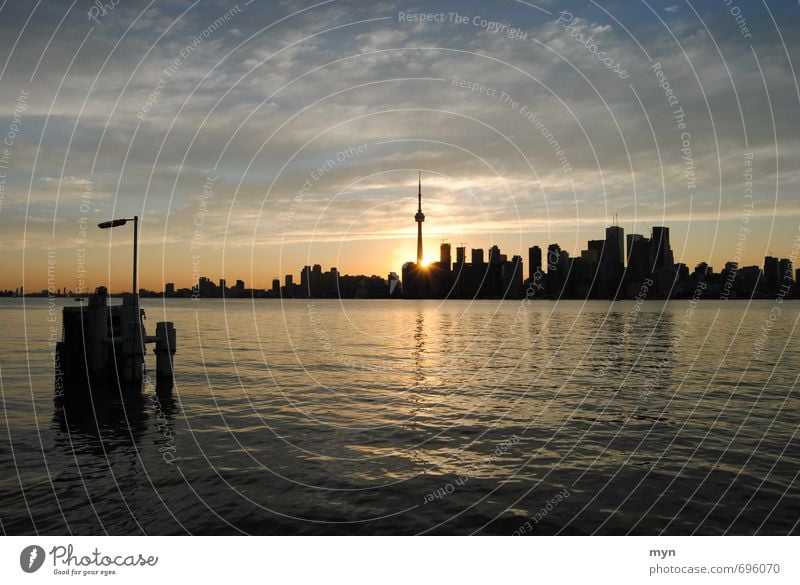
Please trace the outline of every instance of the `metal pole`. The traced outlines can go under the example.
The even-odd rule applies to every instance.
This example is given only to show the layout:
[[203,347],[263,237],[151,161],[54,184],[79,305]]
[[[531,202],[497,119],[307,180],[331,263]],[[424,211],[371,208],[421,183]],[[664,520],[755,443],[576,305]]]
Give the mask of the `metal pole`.
[[[134,237],[133,264],[133,290],[131,294],[138,295],[137,282],[137,275],[138,253],[138,216],[134,216]],[[137,321],[138,323],[138,316]]]

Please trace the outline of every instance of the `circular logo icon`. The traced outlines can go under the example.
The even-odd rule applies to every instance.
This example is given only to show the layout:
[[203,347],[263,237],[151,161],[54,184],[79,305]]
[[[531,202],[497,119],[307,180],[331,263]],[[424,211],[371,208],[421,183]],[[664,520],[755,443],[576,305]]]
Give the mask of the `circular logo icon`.
[[23,571],[27,573],[32,573],[38,570],[43,565],[45,558],[45,552],[43,548],[37,545],[30,545],[23,549],[20,555],[20,565]]

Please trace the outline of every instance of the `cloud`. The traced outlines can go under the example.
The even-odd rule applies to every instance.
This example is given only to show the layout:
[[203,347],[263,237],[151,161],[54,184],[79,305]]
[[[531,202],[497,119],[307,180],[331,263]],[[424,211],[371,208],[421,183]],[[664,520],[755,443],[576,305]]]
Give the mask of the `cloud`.
[[[542,246],[566,233],[575,252],[586,235],[599,238],[603,224],[616,213],[641,231],[642,220],[664,223],[719,217],[725,229],[736,230],[743,201],[743,160],[752,151],[757,214],[797,218],[799,101],[789,56],[798,54],[798,40],[789,33],[798,16],[779,7],[772,9],[784,35],[782,40],[765,11],[747,14],[754,40],[745,39],[728,12],[701,8],[665,23],[658,12],[611,2],[605,11],[589,6],[572,10],[575,20],[569,32],[558,21],[558,3],[542,4],[551,14],[508,3],[467,15],[459,4],[446,5],[442,23],[398,23],[397,12],[409,6],[355,2],[325,4],[253,3],[215,27],[230,6],[206,2],[189,11],[139,2],[121,3],[95,24],[88,21],[84,7],[64,15],[64,7],[41,3],[20,35],[32,7],[25,2],[7,2],[0,16],[0,42],[9,58],[0,87],[0,101],[9,113],[21,90],[31,92],[10,156],[0,217],[4,243],[20,253],[24,246],[46,246],[56,238],[70,246],[86,183],[93,183],[92,220],[134,211],[145,217],[144,246],[166,245],[183,266],[206,180],[220,174],[202,229],[210,248],[259,246],[269,267],[283,242],[336,241],[398,240],[412,231],[416,168],[424,170],[429,234],[489,245],[486,236]],[[367,151],[337,163],[317,180],[311,174],[338,154],[363,143]],[[309,180],[312,184],[288,226],[278,220]],[[474,16],[525,32],[523,40],[473,21]],[[688,132],[696,187],[687,182],[684,132]],[[381,257],[365,255],[361,269],[389,270]],[[12,283],[22,277],[17,260],[2,266]],[[652,66],[658,62],[672,93],[667,94]],[[605,60],[619,64],[629,75],[622,79]],[[0,123],[0,140],[10,128],[10,118]],[[686,248],[706,236],[694,231]],[[679,127],[678,107],[683,108],[685,128]],[[470,17],[452,23],[449,13]],[[773,241],[782,242],[791,235],[779,232]]]

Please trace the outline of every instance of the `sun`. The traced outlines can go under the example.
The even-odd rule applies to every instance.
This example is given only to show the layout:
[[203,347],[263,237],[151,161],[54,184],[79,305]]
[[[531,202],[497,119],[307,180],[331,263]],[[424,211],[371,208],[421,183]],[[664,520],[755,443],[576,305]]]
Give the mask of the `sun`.
[[434,261],[428,257],[424,257],[422,261],[419,265],[421,267],[425,268],[430,266]]

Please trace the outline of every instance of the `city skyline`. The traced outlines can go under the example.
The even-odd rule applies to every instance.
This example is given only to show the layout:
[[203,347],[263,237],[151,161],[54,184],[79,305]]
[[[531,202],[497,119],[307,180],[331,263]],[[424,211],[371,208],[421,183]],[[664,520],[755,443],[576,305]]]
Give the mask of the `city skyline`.
[[[174,573],[224,574],[296,577],[307,572],[297,555],[242,553],[195,561],[161,538],[125,552],[107,535],[312,536],[426,535],[565,536],[553,550],[565,559],[579,553],[572,540],[615,541],[580,564],[553,557],[540,578],[641,583],[646,574],[680,582],[701,574],[792,581],[790,549],[765,541],[721,538],[800,534],[800,413],[796,401],[800,364],[800,64],[800,1],[605,0],[601,2],[442,0],[408,4],[400,0],[221,1],[87,0],[73,2],[1,0],[0,22],[0,313],[8,333],[0,344],[4,439],[0,446],[0,531],[10,536],[6,582],[25,575],[146,577],[159,583]],[[529,559],[508,557],[493,538],[481,561],[441,553],[389,573],[389,580],[503,581],[530,573]],[[356,550],[319,556],[317,573],[335,581],[377,580],[388,560]],[[672,544],[708,535],[687,551]],[[82,535],[93,542],[51,542]]]
[[[438,260],[423,260],[422,233],[421,175],[418,179],[417,211],[413,219],[417,225],[417,262],[405,261],[400,272],[390,271],[385,279],[376,273],[346,274],[331,266],[326,272],[320,263],[304,265],[299,272],[275,276],[266,287],[247,287],[244,280],[213,279],[203,275],[187,286],[166,281],[162,289],[138,288],[142,296],[176,298],[445,298],[569,299],[680,298],[691,293],[727,300],[742,298],[794,298],[800,296],[800,268],[796,268],[800,239],[794,244],[790,258],[765,256],[762,264],[744,264],[739,258],[726,261],[721,271],[704,260],[692,266],[674,260],[669,226],[651,226],[650,234],[625,233],[623,226],[606,227],[604,239],[587,240],[585,248],[572,253],[555,242],[544,248],[534,244],[527,249],[527,266],[522,255],[507,256],[496,244],[487,249],[458,246],[453,260],[451,242],[441,241]],[[78,291],[64,287],[50,286],[44,289],[0,289],[1,296],[84,296],[94,289]],[[117,296],[128,291],[110,291]]]
[[[316,256],[313,263],[329,266],[353,266],[352,273],[374,275],[398,272],[402,264],[414,253],[407,250],[418,248],[420,236],[424,250],[424,264],[437,261],[438,244],[445,241],[454,244],[449,237],[460,238],[457,228],[442,229],[447,222],[447,211],[437,204],[436,199],[429,196],[426,202],[434,207],[438,219],[433,223],[429,222],[425,235],[419,232],[415,235],[407,229],[404,235],[401,221],[397,221],[398,233],[384,240],[365,240],[357,238],[350,241],[338,240],[339,250],[336,254],[324,250]],[[83,277],[88,284],[83,291],[92,290],[96,286],[108,286],[113,293],[130,289],[124,287],[129,277],[124,270],[120,271],[108,269],[129,262],[130,248],[125,235],[109,236],[98,230],[94,224],[88,222],[80,228],[84,238],[80,246],[63,249],[49,247],[41,261],[32,264],[41,267],[41,272],[33,272],[26,289],[37,290],[48,286],[48,264],[53,255],[67,258],[61,264],[73,265],[81,246],[85,257],[94,259],[85,261],[86,270]],[[718,251],[715,255],[716,261],[703,257],[701,252],[692,252],[685,249],[686,227],[679,222],[677,229],[671,224],[673,248],[675,261],[691,266],[704,262],[710,265],[723,265],[736,255],[741,258],[740,264],[761,266],[766,256],[786,257],[791,255],[794,240],[789,241],[781,248],[756,241],[752,234],[752,220],[748,219],[739,229],[736,241],[747,240],[747,245],[738,244],[729,252]],[[150,290],[162,290],[167,282],[187,282],[186,273],[192,271],[193,261],[160,279],[154,275],[154,270],[146,264],[148,257],[152,262],[152,248],[143,237],[140,229],[141,287]],[[636,222],[619,220],[617,226],[591,221],[564,232],[572,235],[565,241],[564,248],[578,250],[581,246],[577,234],[583,234],[587,238],[594,233],[587,226],[604,225],[604,229],[620,227],[627,233],[648,230],[648,225],[639,218]],[[541,239],[524,241],[522,234],[514,237],[490,240],[480,247],[486,250],[494,246],[512,250],[511,254],[524,256],[531,244],[545,248],[554,242]],[[271,274],[255,270],[236,273],[229,280],[235,280],[242,276],[259,288],[268,289],[276,276],[281,278],[286,275],[278,269]],[[387,260],[381,256],[364,261],[364,248],[374,249],[377,244],[394,260]],[[23,285],[7,276],[0,276],[0,290],[13,290]],[[76,288],[62,272],[56,269],[56,288]],[[203,276],[217,280],[226,279],[225,273],[209,268],[203,272]],[[415,183],[420,192],[412,198],[419,204],[418,196],[421,192],[421,174],[420,170]],[[100,267],[111,276],[105,279],[94,277]],[[471,246],[461,238],[455,244]],[[262,261],[253,255],[252,264],[258,264]],[[741,237],[741,229],[748,229],[746,238]],[[408,183],[401,183],[395,190],[400,191]],[[400,247],[396,245],[397,240],[406,240]],[[274,257],[269,251],[265,251],[264,257]],[[345,259],[342,250],[351,250]],[[76,265],[74,281],[79,281]],[[306,247],[310,249],[313,242],[307,242]],[[283,265],[280,260],[271,264]],[[518,244],[507,244],[509,240]],[[636,226],[632,231],[628,226]]]
[[[581,250],[578,246],[577,253],[581,255],[574,259],[598,263],[602,256],[605,264],[620,265],[622,269],[627,270],[633,243],[644,238],[642,234],[632,233],[625,234],[625,227],[619,225],[618,217],[614,213],[614,225],[605,226],[605,240],[587,240],[587,250]],[[12,288],[0,288],[5,293],[22,290],[34,291],[43,290],[58,290],[58,294],[67,294],[67,291],[75,291],[75,294],[86,294],[98,286],[106,286],[113,295],[130,289],[115,289],[110,282],[104,282],[94,285],[88,284],[88,269],[78,274],[78,285],[74,289],[67,286],[59,286],[58,281],[54,279],[56,250],[49,248],[47,266],[47,285],[42,289],[23,285]],[[443,262],[444,248],[447,247],[447,257],[449,260],[452,243],[446,238],[440,239],[441,256],[437,259],[431,252],[425,252],[422,224],[425,220],[425,216],[422,212],[422,171],[418,171],[417,180],[417,211],[413,221],[417,224],[416,247],[416,266],[424,267]],[[782,254],[773,257],[771,253],[763,257],[764,264],[743,260],[749,256],[744,254],[745,246],[741,243],[749,238],[750,232],[749,227],[740,227],[739,238],[734,259],[728,258],[722,263],[726,266],[733,263],[741,267],[765,267],[769,258],[788,261],[790,265],[797,263],[797,252],[800,235],[795,241],[788,258],[781,258]],[[188,286],[175,286],[175,280],[166,275],[159,287],[148,286],[140,282],[140,290],[149,292],[166,291],[170,286],[174,289],[188,290],[199,287],[201,280],[212,281],[219,280],[221,288],[225,288],[224,283],[229,280],[239,283],[245,282],[236,276],[233,280],[223,276],[208,276],[207,272],[201,276],[199,270],[195,270],[193,282]],[[699,260],[689,264],[676,257],[669,238],[670,227],[653,225],[651,227],[653,239],[661,240],[661,232],[665,231],[669,247],[669,262],[666,258],[661,258],[660,265],[703,265],[712,269],[714,265],[706,260]],[[285,279],[293,274],[276,275],[266,279],[264,286],[259,286],[260,278],[254,277],[252,281],[256,284],[249,290],[258,291],[274,290],[276,280],[283,280],[287,285],[291,284]],[[492,244],[486,248],[469,248],[474,259],[476,251],[487,250],[490,256],[493,249],[499,251],[499,244]],[[354,274],[364,277],[377,278],[381,271],[368,270]],[[559,251],[563,250],[569,257],[569,250],[566,246],[562,248],[558,242],[550,242],[544,249],[549,250],[555,246]],[[92,226],[81,226],[84,235],[82,244],[88,246],[88,236]],[[532,257],[530,252],[535,248],[542,248],[542,244],[536,243],[527,247],[529,263]],[[466,257],[467,242],[460,242],[457,248]],[[604,255],[603,241],[613,241]],[[513,254],[513,258],[523,258],[524,250],[518,254]],[[386,273],[396,274],[395,266]],[[592,260],[591,254],[593,250],[598,255]],[[313,266],[322,267],[321,263],[314,262]],[[622,276],[621,272],[614,277],[618,280]],[[337,267],[333,265],[332,270],[337,273]],[[193,270],[200,264],[193,263]],[[305,266],[304,270],[310,269],[310,264]],[[109,248],[109,259],[112,252]],[[79,250],[86,250],[79,246]]]
[[[409,8],[388,2],[376,9],[357,4],[344,11],[335,5],[293,14],[288,6],[253,3],[235,9],[209,4],[183,14],[168,6],[158,8],[161,17],[178,19],[171,29],[146,28],[130,36],[125,27],[139,14],[133,4],[122,4],[88,30],[86,15],[43,5],[36,10],[36,26],[14,47],[15,32],[29,16],[23,3],[8,4],[0,27],[10,56],[0,93],[9,115],[0,132],[9,143],[0,153],[0,239],[6,252],[0,260],[0,288],[46,286],[49,246],[57,251],[57,286],[74,287],[83,230],[118,214],[142,218],[142,287],[192,279],[194,255],[200,254],[201,272],[213,278],[244,278],[266,288],[272,276],[311,259],[352,273],[389,272],[414,256],[415,238],[398,219],[411,201],[418,168],[426,176],[426,213],[440,219],[425,225],[424,247],[435,250],[442,238],[473,247],[495,246],[523,256],[528,245],[556,242],[575,250],[619,215],[626,233],[647,231],[641,226],[670,225],[676,262],[722,264],[734,254],[741,226],[751,230],[741,255],[743,264],[760,264],[765,255],[788,256],[800,222],[798,161],[795,82],[787,60],[799,41],[766,26],[773,20],[790,23],[795,16],[785,4],[772,5],[750,32],[759,40],[752,50],[727,11],[697,6],[699,18],[681,6],[635,7],[611,1],[606,12],[598,7],[550,6],[527,10],[493,7],[490,28],[472,17],[485,14],[480,3],[442,3],[436,7],[448,18],[410,23],[400,18]],[[121,290],[127,276],[115,274],[128,248],[117,236],[87,232],[85,262],[88,281]],[[621,68],[596,67],[597,58],[575,36],[591,37]],[[670,26],[682,31],[682,51],[670,51]],[[733,79],[737,82],[736,108],[728,98]],[[231,83],[215,84],[220,70],[231,76]],[[112,71],[130,72],[123,85]],[[69,84],[57,84],[69,66]],[[476,53],[471,43],[486,49],[492,56]],[[270,36],[259,34],[271,22]],[[343,57],[329,63],[329,52]]]

